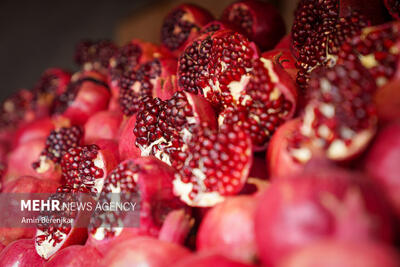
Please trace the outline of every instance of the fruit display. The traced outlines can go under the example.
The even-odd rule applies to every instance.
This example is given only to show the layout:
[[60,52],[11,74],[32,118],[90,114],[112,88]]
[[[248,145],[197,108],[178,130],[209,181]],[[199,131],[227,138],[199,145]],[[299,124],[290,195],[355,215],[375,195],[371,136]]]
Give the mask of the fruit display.
[[[31,89],[23,89],[5,99],[0,106],[0,209],[4,210],[0,216],[0,266],[70,266],[140,266],[161,267],[165,266],[366,267],[400,267],[399,233],[400,217],[400,61],[400,8],[398,1],[382,0],[359,1],[343,0],[299,0],[289,33],[278,9],[271,4],[260,0],[239,0],[226,7],[218,18],[203,7],[188,3],[177,6],[166,14],[161,27],[159,44],[137,39],[120,46],[110,40],[82,40],[75,48],[76,71],[72,72],[59,68],[47,68]],[[1,222],[32,213],[7,209],[1,201],[18,196],[33,199],[44,197],[41,203],[61,203],[63,208],[72,202],[97,207],[92,213],[82,209],[40,210],[36,215],[39,220],[31,226],[11,225]],[[133,204],[131,212],[122,213],[104,205],[113,203]],[[21,201],[21,211],[29,205]]]

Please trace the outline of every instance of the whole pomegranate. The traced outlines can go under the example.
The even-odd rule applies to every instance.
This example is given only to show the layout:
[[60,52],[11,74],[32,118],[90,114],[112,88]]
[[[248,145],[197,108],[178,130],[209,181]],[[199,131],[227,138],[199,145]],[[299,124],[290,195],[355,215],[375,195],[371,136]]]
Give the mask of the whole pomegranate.
[[15,241],[3,249],[0,254],[0,265],[4,267],[27,266],[42,266],[46,261],[36,253],[34,244],[34,240],[30,239],[21,239]]

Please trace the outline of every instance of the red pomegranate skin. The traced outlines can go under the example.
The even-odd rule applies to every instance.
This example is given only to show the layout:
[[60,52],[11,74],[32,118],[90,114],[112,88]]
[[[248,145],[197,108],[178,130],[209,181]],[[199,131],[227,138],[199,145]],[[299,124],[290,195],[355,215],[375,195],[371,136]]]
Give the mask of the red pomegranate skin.
[[354,243],[335,240],[325,240],[323,241],[317,242],[299,249],[290,256],[282,261],[279,265],[279,267],[335,267],[379,267],[383,266],[388,267],[396,267],[400,266],[400,259],[397,253],[390,248],[378,243],[366,242],[356,242]]
[[54,255],[45,263],[44,267],[56,267],[60,266],[69,267],[96,267],[100,265],[102,258],[101,254],[94,248],[89,246],[76,245],[72,245],[60,251]]
[[16,241],[15,241],[2,250],[0,254],[0,266],[4,267],[29,266],[35,266],[39,267],[43,265],[45,261],[36,253],[34,245],[34,241],[31,239],[21,239]]
[[392,230],[392,218],[386,201],[382,197],[381,191],[364,176],[321,164],[314,166],[307,166],[305,172],[289,177],[274,180],[261,197],[256,211],[255,224],[256,241],[260,259],[266,265],[275,265],[295,250],[312,242],[326,238],[336,238],[341,240],[362,241],[376,240],[390,242],[393,237]]
[[136,146],[136,137],[133,132],[134,127],[135,129],[136,119],[136,115],[132,115],[131,117],[125,119],[121,124],[118,143],[119,146],[118,149],[120,156],[121,160],[124,160],[130,158],[135,158],[140,157],[141,153],[140,149]]
[[207,252],[202,252],[190,255],[184,258],[180,261],[176,263],[175,267],[201,267],[205,266],[212,267],[251,267],[256,265],[247,264],[239,262],[217,253],[214,251],[205,251]]
[[382,186],[390,200],[391,203],[398,218],[400,218],[400,167],[399,163],[400,155],[400,123],[394,123],[387,126],[379,133],[366,157],[365,165],[365,169],[372,179]]
[[215,250],[228,257],[239,261],[251,263],[256,259],[256,249],[254,229],[254,217],[257,203],[257,199],[252,196],[246,196],[245,195],[228,198],[223,202],[217,205],[208,211],[201,223],[197,235],[197,247],[198,251]]
[[118,137],[119,128],[122,121],[123,117],[122,113],[117,111],[100,111],[95,114],[89,118],[84,127],[84,131],[85,135],[84,139],[86,144],[93,143],[100,139],[107,139],[116,140]]

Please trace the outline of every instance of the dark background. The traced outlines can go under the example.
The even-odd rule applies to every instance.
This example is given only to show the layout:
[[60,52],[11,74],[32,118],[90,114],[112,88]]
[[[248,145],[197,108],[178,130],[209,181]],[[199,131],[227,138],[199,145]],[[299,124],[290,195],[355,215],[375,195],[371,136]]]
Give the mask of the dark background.
[[[6,0],[0,0],[0,100],[4,100],[8,95],[21,88],[32,88],[44,70],[50,67],[61,67],[73,71],[77,69],[73,61],[74,48],[77,42],[84,38],[93,39],[107,38],[116,40],[119,44],[127,42],[131,37],[138,37],[150,41],[157,42],[159,37],[159,31],[162,19],[171,8],[182,2],[194,2],[210,10],[217,17],[232,0],[123,0],[80,0],[51,1],[47,0],[18,1]],[[280,1],[269,0],[278,4],[281,9],[293,13],[287,3],[295,2],[294,0]]]

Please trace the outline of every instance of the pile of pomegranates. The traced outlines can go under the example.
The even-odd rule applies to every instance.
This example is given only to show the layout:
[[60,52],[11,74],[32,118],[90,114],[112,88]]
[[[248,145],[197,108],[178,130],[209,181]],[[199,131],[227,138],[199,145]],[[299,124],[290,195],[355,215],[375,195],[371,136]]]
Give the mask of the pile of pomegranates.
[[259,0],[242,0],[230,4],[217,19],[207,10],[192,4],[180,4],[166,15],[161,28],[160,44],[135,39],[121,47],[109,40],[85,40],[77,45],[75,59],[80,70],[71,72],[58,68],[47,69],[31,89],[24,89],[7,98],[0,107],[0,195],[48,193],[52,200],[80,199],[80,193],[86,193],[93,203],[108,201],[111,193],[127,200],[134,195],[141,200],[134,214],[84,214],[79,211],[51,215],[74,219],[70,226],[40,223],[33,227],[0,228],[0,266],[242,266],[291,267],[337,266],[344,267],[399,267],[400,175],[400,23],[400,4],[396,1],[299,0],[291,32],[287,34],[284,21],[274,5]]

